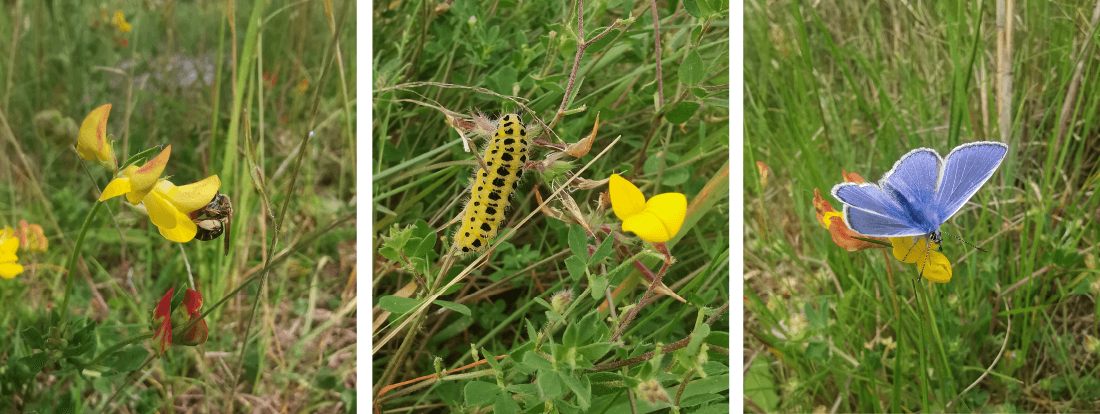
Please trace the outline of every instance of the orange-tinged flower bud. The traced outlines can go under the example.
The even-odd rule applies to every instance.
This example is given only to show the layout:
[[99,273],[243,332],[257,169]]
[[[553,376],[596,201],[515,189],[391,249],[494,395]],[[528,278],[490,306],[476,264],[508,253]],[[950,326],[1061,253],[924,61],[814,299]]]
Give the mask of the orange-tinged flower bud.
[[109,114],[112,104],[105,104],[93,110],[83,121],[79,131],[77,148],[79,156],[86,160],[93,161],[112,172],[117,171],[117,161],[113,152],[113,148],[106,135],[106,127]]

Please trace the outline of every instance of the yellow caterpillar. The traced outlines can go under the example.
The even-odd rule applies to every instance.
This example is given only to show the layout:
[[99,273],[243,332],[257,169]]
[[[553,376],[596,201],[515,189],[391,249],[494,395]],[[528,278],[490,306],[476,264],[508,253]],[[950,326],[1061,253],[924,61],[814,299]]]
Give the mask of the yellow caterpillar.
[[508,114],[501,117],[500,124],[492,138],[484,159],[489,171],[479,168],[476,174],[476,180],[459,229],[455,234],[455,244],[464,254],[480,251],[496,236],[500,224],[504,218],[504,212],[516,187],[523,172],[522,168],[527,159],[528,144],[526,131],[517,114]]

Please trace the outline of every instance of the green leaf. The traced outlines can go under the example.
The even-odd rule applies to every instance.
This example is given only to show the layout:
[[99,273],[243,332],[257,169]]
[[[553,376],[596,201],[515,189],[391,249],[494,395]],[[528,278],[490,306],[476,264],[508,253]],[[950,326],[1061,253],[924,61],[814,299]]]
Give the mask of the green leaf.
[[391,261],[401,262],[401,254],[412,235],[412,228],[400,229],[396,224],[391,227],[389,235],[382,236],[383,242],[382,246],[378,252]]
[[460,304],[452,302],[440,300],[434,300],[433,303],[445,308],[449,309],[462,314],[466,316],[472,316],[471,310],[467,306]]
[[139,368],[148,356],[149,352],[144,348],[140,346],[130,346],[115,354],[104,364],[117,372],[130,372]]
[[667,121],[673,124],[679,125],[689,120],[700,107],[699,103],[691,101],[683,101],[665,115]]
[[609,352],[612,347],[612,344],[607,342],[596,342],[598,343],[593,343],[576,348],[576,352],[589,361],[593,361],[602,357]]
[[409,244],[405,249],[406,255],[410,257],[428,257],[433,254],[435,245],[438,238],[426,221],[420,219],[415,222],[415,226],[412,230],[412,236],[409,240]]
[[598,301],[602,300],[605,296],[608,283],[608,277],[601,275],[592,275],[588,278],[591,289],[591,295],[593,299]]
[[805,357],[813,361],[822,363],[827,361],[829,357],[829,348],[825,343],[818,341],[810,341],[804,352]]
[[521,411],[521,407],[514,400],[509,392],[505,390],[501,390],[497,395],[494,403],[493,410],[494,414],[513,414]]
[[500,387],[494,383],[474,380],[467,383],[463,390],[464,394],[465,402],[467,406],[479,406],[486,405],[495,400],[497,392],[500,391]]
[[588,261],[588,265],[596,264],[602,262],[605,258],[609,256],[613,249],[613,237],[609,236],[600,244],[589,259]]
[[744,396],[760,407],[765,412],[775,412],[779,401],[777,391],[778,387],[773,376],[772,370],[768,364],[762,359],[756,359],[753,364],[745,375],[744,380]]
[[576,256],[571,256],[565,260],[566,266],[570,276],[573,281],[579,281],[585,274],[587,266],[585,260]]
[[710,334],[710,325],[704,324],[699,325],[692,334],[688,345],[685,349],[688,355],[697,355],[699,351],[700,346]]
[[22,331],[22,334],[27,345],[28,345],[33,349],[44,349],[44,340],[41,333],[37,328],[32,326],[27,328]]
[[531,352],[526,352],[523,358],[523,364],[524,364],[539,370],[549,371],[553,371],[553,366],[548,359],[537,353]]
[[540,395],[544,399],[548,399],[555,398],[561,395],[563,391],[563,387],[560,379],[558,373],[551,370],[539,370],[537,376],[537,383]]
[[25,367],[28,371],[24,373],[21,373],[20,377],[25,377],[22,379],[29,379],[33,377],[44,368],[48,360],[47,353],[45,352],[39,352],[19,359],[18,362]]
[[380,297],[379,306],[384,310],[397,314],[404,314],[416,308],[420,303],[420,301],[413,299],[390,295]]
[[806,303],[804,309],[807,320],[813,329],[822,330],[826,328],[828,320],[829,306],[829,301],[827,297],[823,296],[819,298],[818,307],[815,309],[811,303]]
[[693,17],[698,19],[703,17],[703,13],[698,4],[696,0],[684,0],[683,3],[685,10]]
[[586,259],[588,258],[587,249],[587,243],[588,239],[585,231],[580,225],[574,225],[569,227],[568,240],[569,247],[574,256]]
[[689,86],[697,84],[704,79],[704,64],[698,52],[694,49],[688,52],[679,69],[679,78],[681,82]]
[[581,409],[586,411],[590,407],[591,401],[591,384],[587,376],[582,376],[579,380],[575,377],[563,373],[559,373],[559,378],[576,396]]

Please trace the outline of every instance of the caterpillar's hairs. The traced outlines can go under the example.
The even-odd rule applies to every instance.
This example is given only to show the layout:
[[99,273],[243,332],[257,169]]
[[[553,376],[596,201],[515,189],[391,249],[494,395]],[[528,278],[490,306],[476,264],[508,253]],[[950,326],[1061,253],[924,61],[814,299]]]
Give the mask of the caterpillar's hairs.
[[526,162],[529,147],[527,134],[518,114],[505,114],[498,121],[497,129],[486,149],[484,160],[488,171],[482,167],[477,169],[473,186],[465,206],[462,222],[454,236],[455,244],[462,253],[472,253],[482,250],[495,237],[523,173],[523,167]]

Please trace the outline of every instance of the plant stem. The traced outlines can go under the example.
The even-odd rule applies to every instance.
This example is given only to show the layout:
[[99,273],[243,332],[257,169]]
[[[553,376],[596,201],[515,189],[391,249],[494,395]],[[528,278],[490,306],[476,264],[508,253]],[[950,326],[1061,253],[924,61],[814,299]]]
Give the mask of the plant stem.
[[66,267],[67,271],[66,275],[67,279],[65,291],[61,307],[63,321],[67,321],[69,316],[68,305],[73,285],[74,273],[74,268],[82,246],[83,241],[93,219],[104,202],[96,201],[86,217],[76,240],[74,244],[72,253]]

